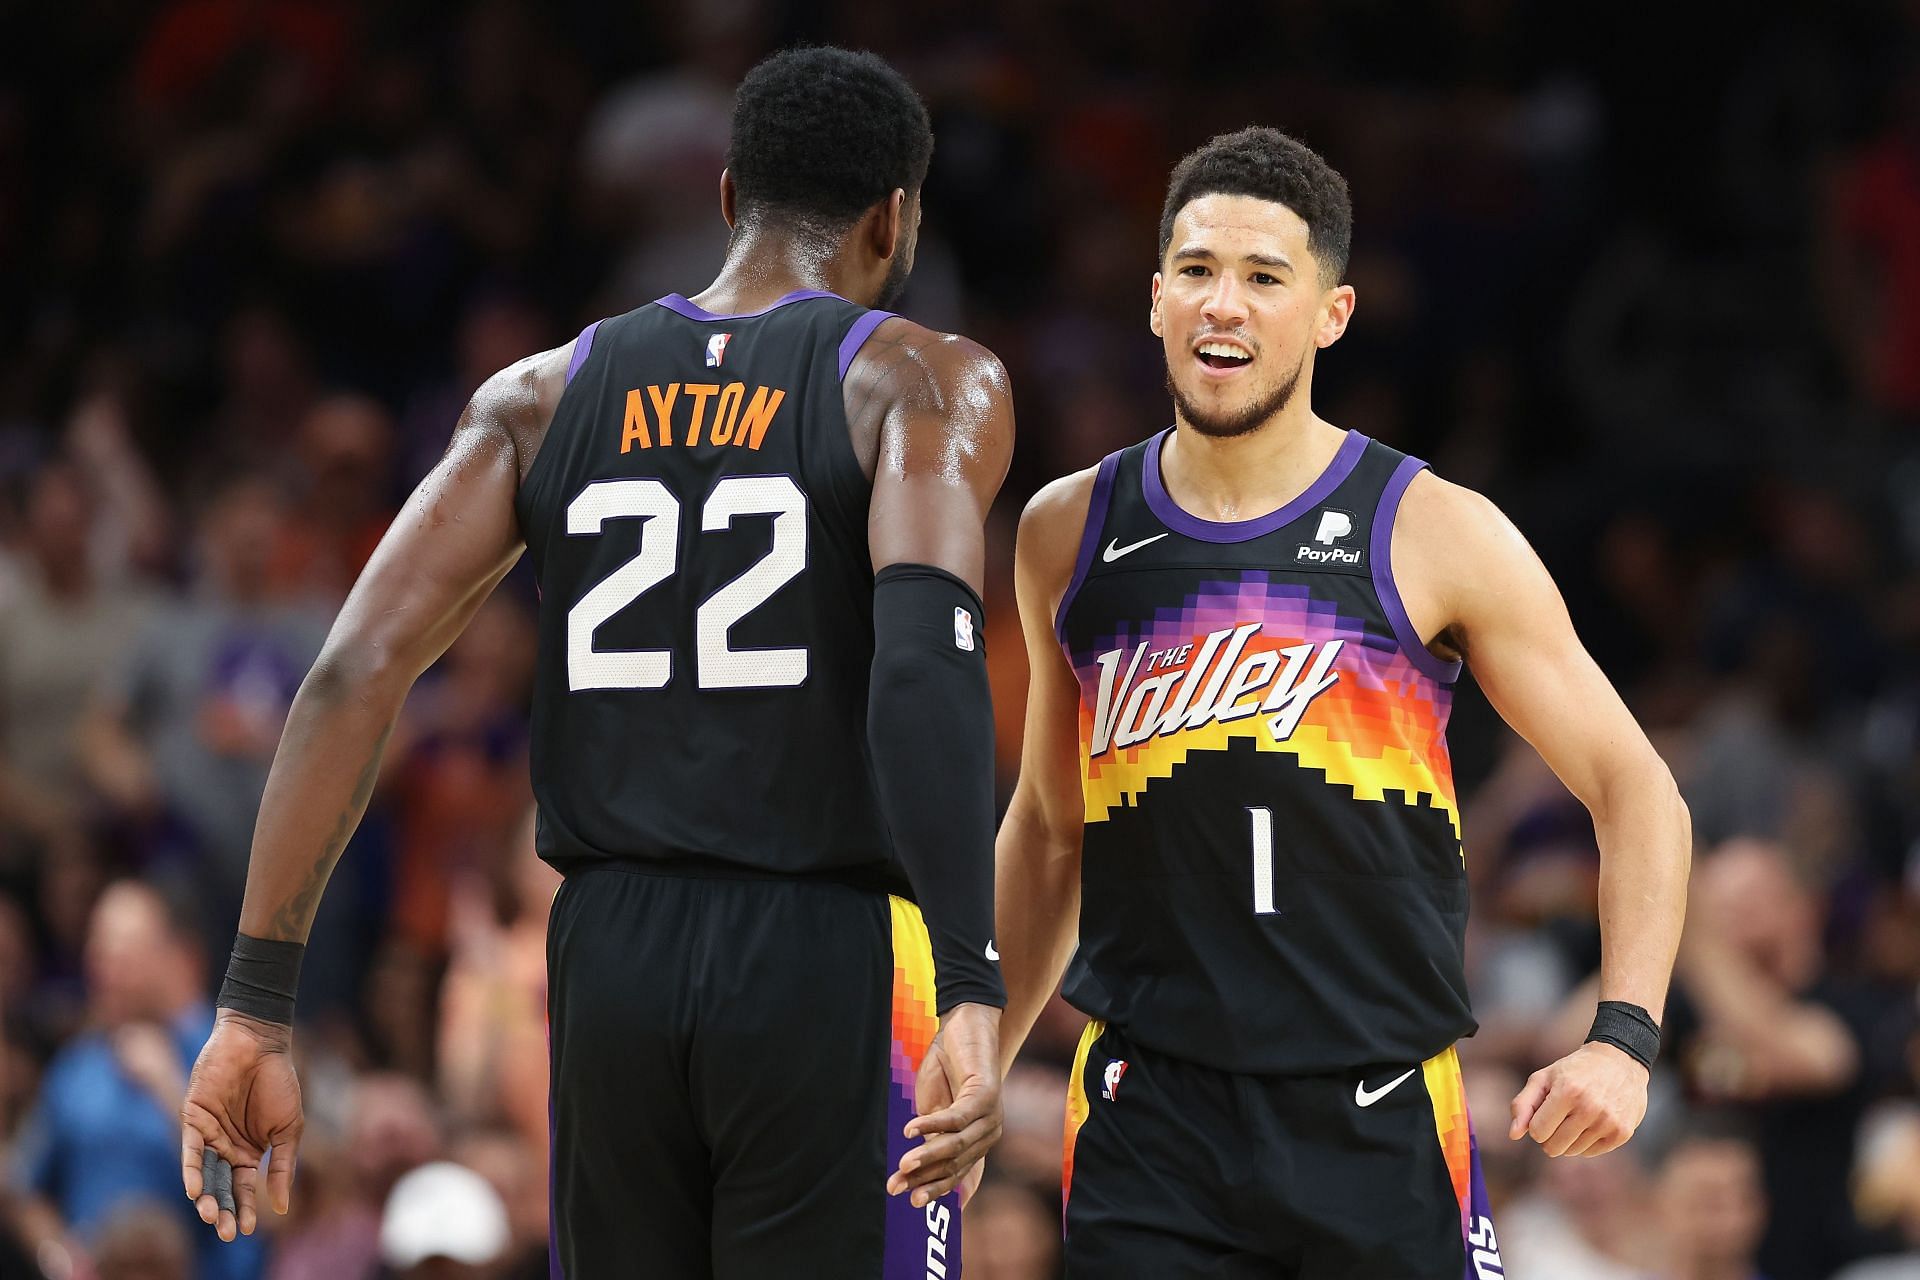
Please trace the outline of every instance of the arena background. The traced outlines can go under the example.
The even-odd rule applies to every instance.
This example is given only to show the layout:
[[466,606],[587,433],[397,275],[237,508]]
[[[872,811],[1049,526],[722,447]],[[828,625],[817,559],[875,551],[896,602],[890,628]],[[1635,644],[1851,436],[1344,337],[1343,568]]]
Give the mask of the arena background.
[[[1689,933],[1648,1123],[1628,1149],[1597,1160],[1554,1161],[1505,1137],[1507,1098],[1586,1027],[1574,990],[1596,965],[1594,838],[1585,813],[1467,685],[1453,732],[1475,901],[1468,956],[1482,1031],[1462,1052],[1509,1276],[1800,1279],[1920,1276],[1920,1039],[1920,576],[1920,5],[1883,0],[1661,7],[1583,28],[1573,6],[1500,0],[1022,4],[1007,0],[684,4],[70,0],[0,10],[0,1146],[0,1275],[162,1280],[190,1276],[344,1280],[379,1273],[382,1214],[397,1237],[500,1260],[436,1274],[545,1275],[543,927],[551,876],[530,857],[525,753],[532,589],[523,565],[412,697],[365,824],[333,881],[309,957],[299,1038],[309,1125],[293,1212],[244,1248],[217,1250],[179,1195],[174,1111],[233,925],[256,800],[288,703],[354,573],[484,375],[605,315],[709,281],[725,241],[716,201],[732,84],[759,55],[798,39],[872,47],[900,64],[931,104],[938,137],[909,315],[983,339],[1012,370],[1021,437],[991,532],[990,634],[1005,793],[1015,774],[1025,672],[1009,585],[1013,525],[1029,493],[1170,420],[1145,304],[1162,186],[1173,159],[1215,132],[1258,121],[1296,131],[1346,173],[1354,193],[1354,328],[1318,365],[1317,411],[1416,453],[1505,507],[1558,576],[1579,629],[1681,778],[1698,840]],[[1076,1017],[1056,1005],[1006,1088],[1008,1131],[965,1227],[969,1280],[1056,1276],[1061,1099]],[[492,1231],[486,1191],[395,1180],[435,1158],[467,1164],[498,1188],[507,1227]]]

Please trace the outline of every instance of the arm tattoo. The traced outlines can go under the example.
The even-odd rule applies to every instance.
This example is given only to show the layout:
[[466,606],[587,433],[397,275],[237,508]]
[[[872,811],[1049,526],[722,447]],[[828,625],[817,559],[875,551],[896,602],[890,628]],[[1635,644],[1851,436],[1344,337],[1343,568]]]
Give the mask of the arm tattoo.
[[305,881],[282,905],[270,924],[267,937],[274,940],[304,941],[331,873],[358,824],[377,780],[384,750],[397,722],[397,717],[381,733],[359,775],[347,804],[341,811],[318,857],[309,868]]

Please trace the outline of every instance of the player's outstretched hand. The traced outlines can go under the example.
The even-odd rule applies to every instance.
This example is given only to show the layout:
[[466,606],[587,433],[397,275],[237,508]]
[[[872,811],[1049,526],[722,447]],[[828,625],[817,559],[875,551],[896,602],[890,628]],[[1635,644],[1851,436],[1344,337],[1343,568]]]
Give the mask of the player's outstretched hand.
[[906,1153],[886,1186],[890,1196],[910,1192],[913,1206],[923,1207],[960,1184],[1002,1133],[1001,1082],[998,1067],[999,1008],[972,1003],[956,1005],[945,1016],[923,1062],[916,1083],[916,1117],[905,1126],[905,1137],[926,1139]]
[[276,1213],[287,1213],[303,1121],[300,1090],[291,1059],[291,1029],[222,1009],[193,1069],[181,1109],[183,1185],[203,1221],[214,1226],[223,1242],[252,1233],[257,1225],[256,1185],[262,1160],[270,1150],[268,1194]]
[[1551,1156],[1574,1155],[1596,1156],[1617,1148],[1632,1136],[1646,1113],[1649,1071],[1636,1060],[1612,1045],[1595,1041],[1532,1074],[1512,1103],[1511,1141],[1530,1134]]

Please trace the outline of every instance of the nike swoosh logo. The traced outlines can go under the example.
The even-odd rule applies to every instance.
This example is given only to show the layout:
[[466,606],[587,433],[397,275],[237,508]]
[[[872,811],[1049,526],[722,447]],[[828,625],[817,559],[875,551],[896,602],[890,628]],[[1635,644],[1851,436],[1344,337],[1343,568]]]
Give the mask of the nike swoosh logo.
[[1355,1101],[1360,1108],[1369,1107],[1389,1093],[1413,1074],[1415,1069],[1410,1069],[1381,1088],[1371,1091],[1367,1090],[1363,1080],[1356,1084]]
[[990,961],[997,962],[1000,960],[1000,955],[996,949],[992,939],[985,946],[985,958]]
[[1166,537],[1168,533],[1160,533],[1122,547],[1117,545],[1117,539],[1110,541],[1109,545],[1103,552],[1103,561],[1112,562],[1142,547]]

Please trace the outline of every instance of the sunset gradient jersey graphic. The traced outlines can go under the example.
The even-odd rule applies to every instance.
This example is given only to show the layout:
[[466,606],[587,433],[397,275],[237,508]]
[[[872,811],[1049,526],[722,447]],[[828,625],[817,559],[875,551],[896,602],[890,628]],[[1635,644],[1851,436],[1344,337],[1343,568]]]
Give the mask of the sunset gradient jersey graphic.
[[890,897],[894,967],[891,1012],[891,1042],[890,1073],[894,1089],[903,1099],[911,1117],[917,1074],[938,1028],[936,992],[929,937],[918,907],[898,897]]
[[[929,935],[918,906],[898,897],[889,897],[893,961],[887,1122],[887,1173],[890,1177],[911,1145],[903,1130],[916,1113],[916,1078],[938,1029],[937,996]],[[919,1279],[937,1273],[928,1260],[936,1260],[950,1276],[961,1274],[960,1204],[957,1187],[924,1209],[914,1208],[908,1195],[885,1197],[883,1280]],[[930,1219],[944,1206],[949,1224],[937,1249],[929,1244]]]
[[1423,1075],[1433,1108],[1437,1135],[1460,1209],[1463,1237],[1468,1232],[1476,1159],[1464,1092],[1464,1086],[1456,1050],[1451,1047],[1423,1063]]
[[[1337,605],[1314,597],[1306,586],[1272,582],[1270,573],[1255,570],[1224,580],[1203,582],[1178,608],[1156,610],[1151,621],[1098,637],[1090,651],[1068,654],[1081,684],[1080,731],[1086,823],[1104,822],[1114,808],[1137,803],[1155,778],[1166,778],[1196,750],[1224,750],[1232,737],[1251,738],[1260,750],[1287,753],[1362,800],[1385,801],[1395,791],[1411,805],[1423,794],[1447,814],[1457,839],[1461,835],[1450,760],[1444,739],[1452,690],[1417,668],[1392,639],[1367,632],[1359,619],[1340,616]],[[1193,643],[1190,666],[1208,633],[1261,622],[1239,657],[1301,644],[1346,640],[1334,664],[1339,682],[1315,698],[1289,739],[1276,742],[1262,714],[1154,736],[1129,748],[1111,747],[1097,759],[1089,759],[1100,680],[1099,655],[1122,649],[1117,679],[1123,679],[1133,651],[1144,639],[1150,653]]]
[[1103,1020],[1093,1019],[1087,1024],[1079,1041],[1070,1075],[1064,1120],[1062,1182],[1062,1211],[1064,1215],[1066,1201],[1070,1197],[1078,1133],[1090,1116],[1090,1102],[1085,1086],[1085,1075],[1092,1046],[1104,1032],[1106,1024]]

